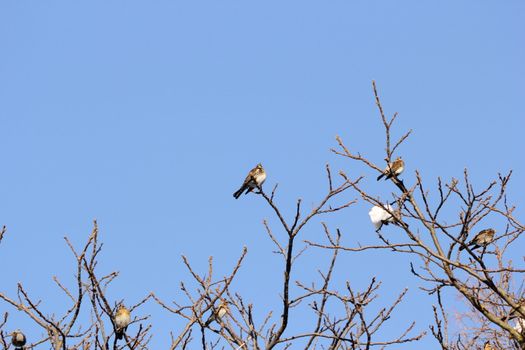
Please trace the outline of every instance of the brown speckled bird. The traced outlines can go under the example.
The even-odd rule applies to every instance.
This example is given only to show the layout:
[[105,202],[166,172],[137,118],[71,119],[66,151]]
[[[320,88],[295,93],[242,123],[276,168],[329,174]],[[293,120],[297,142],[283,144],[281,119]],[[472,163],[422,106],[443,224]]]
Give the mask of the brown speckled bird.
[[219,305],[216,309],[214,309],[212,313],[208,319],[205,324],[205,326],[208,326],[212,322],[223,318],[229,311],[228,302],[225,300],[221,299],[221,301]]
[[261,163],[258,163],[249,173],[245,179],[242,185],[233,195],[237,200],[246,189],[246,195],[258,186],[261,186],[264,182],[266,178],[266,173]]
[[[481,247],[486,247],[486,246],[494,241],[495,230],[491,228],[487,229],[485,229],[480,231],[467,245],[467,246],[472,247],[469,249],[474,250]],[[461,246],[459,249],[460,251],[466,248],[464,247],[466,246]]]
[[130,312],[123,304],[119,305],[115,314],[116,337],[118,339],[122,339],[127,328],[131,320],[130,316]]
[[11,333],[12,341],[13,346],[17,349],[22,349],[23,347],[26,343],[26,338],[24,334],[18,329]]
[[378,181],[385,176],[386,176],[385,180],[389,179],[393,176],[397,176],[401,174],[404,170],[404,162],[401,157],[397,157],[393,162],[389,163],[381,175],[380,174],[377,178]]

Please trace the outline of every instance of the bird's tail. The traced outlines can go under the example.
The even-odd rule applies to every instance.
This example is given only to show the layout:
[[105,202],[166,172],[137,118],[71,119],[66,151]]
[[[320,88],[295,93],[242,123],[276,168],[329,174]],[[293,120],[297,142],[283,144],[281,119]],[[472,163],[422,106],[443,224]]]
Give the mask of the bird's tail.
[[116,339],[118,340],[123,339],[126,329],[127,331],[127,326],[123,328],[121,328],[116,330]]
[[236,191],[233,195],[234,198],[238,199],[242,193],[245,189],[245,188],[244,184],[240,189]]
[[[473,243],[469,244],[471,251],[472,251],[481,247],[481,246],[477,244],[471,244]],[[458,249],[461,251],[465,249],[465,246],[462,246]]]
[[500,320],[504,322],[507,322],[512,320],[518,316],[512,315],[508,315],[506,316],[500,317]]
[[386,175],[383,173],[377,177],[377,181],[378,181]]

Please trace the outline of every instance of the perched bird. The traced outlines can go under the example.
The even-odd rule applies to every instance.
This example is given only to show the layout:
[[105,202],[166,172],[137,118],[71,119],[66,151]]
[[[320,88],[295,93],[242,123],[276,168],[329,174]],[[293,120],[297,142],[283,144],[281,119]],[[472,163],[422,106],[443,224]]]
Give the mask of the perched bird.
[[373,223],[376,229],[376,232],[380,230],[383,225],[388,225],[389,223],[394,222],[394,217],[386,210],[384,208],[388,209],[390,212],[394,212],[390,204],[387,204],[383,207],[377,205],[372,207],[368,214],[369,214],[371,222]]
[[24,334],[18,329],[11,333],[12,341],[12,343],[16,350],[17,349],[22,349],[23,347],[26,343],[26,338]]
[[483,350],[494,350],[496,349],[492,347],[489,341],[486,341],[484,345],[484,346]]
[[397,176],[401,174],[404,170],[404,162],[401,157],[397,157],[393,162],[389,163],[381,175],[380,174],[377,178],[378,181],[385,176],[386,176],[385,180],[389,179],[393,176]]
[[212,323],[210,322],[216,321],[223,318],[229,311],[228,302],[225,300],[221,299],[221,301],[219,305],[216,309],[214,309],[212,313],[208,319],[205,324],[205,326],[207,326]]
[[[473,250],[481,247],[485,247],[489,244],[493,242],[495,233],[494,229],[488,228],[490,229],[485,229],[480,231],[467,245],[467,246],[471,246],[471,250]],[[460,251],[465,249],[465,246],[461,246],[459,249]]]
[[237,200],[241,194],[246,190],[246,195],[250,192],[255,188],[262,185],[266,178],[266,173],[261,163],[258,163],[249,173],[245,179],[241,187],[233,195]]
[[124,305],[120,304],[117,309],[115,315],[116,337],[118,339],[122,339],[126,330],[127,330],[127,327],[131,321],[130,312]]

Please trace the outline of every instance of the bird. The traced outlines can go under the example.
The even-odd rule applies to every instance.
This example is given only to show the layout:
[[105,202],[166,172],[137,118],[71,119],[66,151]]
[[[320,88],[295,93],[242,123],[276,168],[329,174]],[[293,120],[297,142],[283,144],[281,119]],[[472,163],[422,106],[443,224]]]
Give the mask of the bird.
[[250,192],[255,188],[262,185],[266,178],[266,173],[261,163],[259,163],[249,172],[242,185],[233,195],[237,200],[246,189],[246,195]]
[[131,321],[130,312],[124,305],[120,304],[117,309],[115,315],[116,337],[118,339],[122,339],[127,328]]
[[14,345],[15,349],[22,349],[26,343],[26,338],[24,334],[18,329],[11,333],[13,347]]
[[484,346],[483,350],[495,350],[495,348],[491,346],[490,342],[488,341],[487,340],[484,344]]
[[210,326],[211,322],[216,321],[223,318],[229,311],[228,303],[226,300],[222,299],[219,305],[216,309],[214,309],[212,313],[208,319],[205,324],[205,326]]
[[[486,229],[482,230],[466,245],[468,246],[472,246],[471,249],[472,250],[482,247],[486,247],[486,246],[494,241],[495,230],[491,228]],[[464,245],[459,248],[460,251],[465,249]]]
[[[371,222],[373,223],[376,229],[376,232],[380,230],[383,225],[387,225],[390,223],[394,222],[394,216],[388,212],[394,212],[390,204],[387,204],[383,207],[377,205],[372,207],[368,214],[369,214]],[[383,209],[386,208],[387,210]]]
[[378,181],[385,176],[386,176],[385,180],[389,179],[393,176],[397,176],[401,174],[404,170],[404,162],[401,157],[397,157],[393,162],[389,163],[385,169],[382,174],[377,177],[377,181]]

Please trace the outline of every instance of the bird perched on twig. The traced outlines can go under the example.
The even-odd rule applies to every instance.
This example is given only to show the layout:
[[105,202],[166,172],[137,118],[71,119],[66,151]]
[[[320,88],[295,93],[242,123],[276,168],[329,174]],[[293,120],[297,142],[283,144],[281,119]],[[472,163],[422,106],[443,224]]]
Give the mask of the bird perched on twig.
[[378,181],[385,176],[386,176],[385,180],[389,179],[393,176],[397,176],[401,174],[404,170],[404,162],[401,157],[397,157],[393,162],[388,163],[385,169],[382,174],[377,177],[377,181]]
[[26,338],[24,334],[18,329],[11,333],[12,341],[12,343],[16,350],[17,349],[22,349],[26,343]]
[[377,233],[383,225],[387,225],[390,223],[394,222],[394,216],[388,212],[394,212],[390,204],[387,204],[383,207],[375,205],[377,206],[372,207],[368,214],[369,214],[371,222],[373,223],[375,227]]
[[223,318],[229,311],[228,302],[225,300],[221,299],[221,301],[219,305],[216,309],[214,309],[212,313],[208,319],[205,324],[205,326],[209,326],[210,323],[211,325],[211,322],[216,321]]
[[233,195],[237,200],[246,189],[246,195],[254,189],[263,184],[266,178],[266,173],[261,163],[258,163],[249,173],[245,179],[242,185]]
[[120,304],[117,309],[115,316],[116,338],[118,339],[122,339],[124,335],[127,328],[131,321],[130,312],[124,305]]
[[[485,229],[480,231],[467,245],[467,246],[471,247],[471,251],[472,250],[482,247],[486,247],[486,246],[494,241],[495,230],[491,228],[487,229]],[[460,251],[465,249],[465,246],[461,246],[459,249]]]

